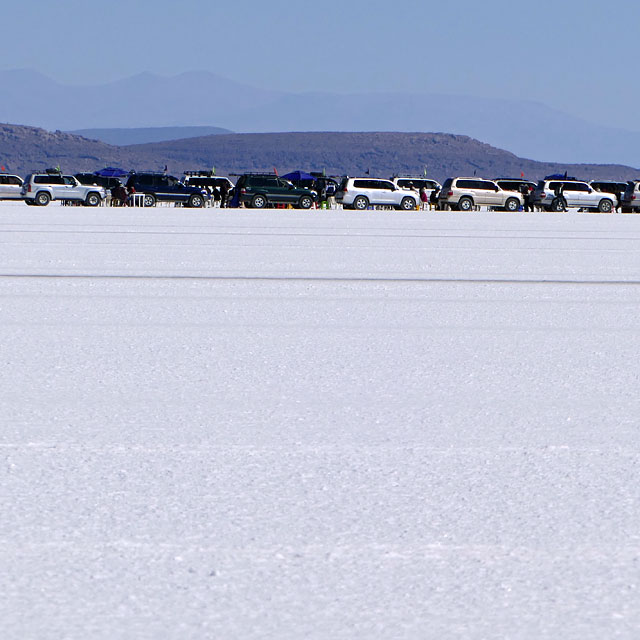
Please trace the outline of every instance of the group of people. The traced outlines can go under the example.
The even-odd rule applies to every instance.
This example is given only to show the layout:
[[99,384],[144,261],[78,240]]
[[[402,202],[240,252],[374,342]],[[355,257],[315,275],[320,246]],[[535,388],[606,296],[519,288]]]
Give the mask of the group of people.
[[132,184],[128,184],[128,186],[122,185],[121,183],[111,188],[110,192],[111,200],[110,205],[124,207],[132,205],[132,200],[136,190]]
[[409,183],[408,188],[419,193],[420,205],[420,210],[429,210],[437,208],[438,201],[439,189],[435,188],[429,193],[425,186],[421,186],[419,190],[416,189],[413,183]]
[[209,186],[205,187],[211,198],[211,201],[215,207],[225,208],[229,206],[229,199],[230,191],[228,183],[224,182],[219,186],[213,187]]

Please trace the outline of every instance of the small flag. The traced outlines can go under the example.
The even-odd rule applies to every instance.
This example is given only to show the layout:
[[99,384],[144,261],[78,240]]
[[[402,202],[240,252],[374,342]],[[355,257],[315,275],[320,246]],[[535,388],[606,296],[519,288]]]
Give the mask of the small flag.
[[323,174],[322,172],[323,177],[326,177],[326,168],[323,168]]
[[278,176],[278,172],[275,166],[273,169],[275,175]]
[[472,175],[476,176],[477,174],[477,170],[474,169],[474,174]]
[[164,173],[167,173],[168,171],[168,166],[169,165],[165,164],[164,171]]
[[369,168],[365,171],[365,175],[370,175],[370,168]]
[[0,170],[4,171],[2,172],[6,171],[6,169],[4,165],[0,167]]
[[212,168],[212,176],[215,176],[216,174],[216,170],[215,166],[213,167]]
[[428,176],[427,175],[427,166],[424,166],[423,173],[424,177]]
[[524,178],[525,175],[524,172],[521,171],[521,175],[520,173],[521,178]]

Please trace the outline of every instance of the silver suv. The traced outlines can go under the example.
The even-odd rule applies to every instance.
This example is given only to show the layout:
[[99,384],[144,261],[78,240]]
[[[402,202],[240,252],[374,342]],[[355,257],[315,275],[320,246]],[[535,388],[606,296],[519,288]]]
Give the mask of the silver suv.
[[104,188],[96,185],[81,185],[74,176],[51,172],[52,173],[36,173],[28,175],[22,187],[22,194],[27,204],[31,205],[46,206],[51,200],[72,201],[78,201],[87,206],[98,206],[106,197],[106,192]]
[[23,181],[21,177],[4,173],[0,173],[0,200],[10,199],[11,200],[19,200],[23,197],[21,192]]
[[636,212],[640,213],[640,180],[634,180],[627,183],[626,189],[622,196],[621,203],[623,212]]
[[562,195],[568,208],[575,208],[608,213],[612,211],[617,203],[615,195],[598,191],[583,181],[564,179],[546,179],[538,182],[533,194],[533,204],[548,211],[560,211],[564,209],[563,204],[556,194],[559,186],[562,185]]
[[364,177],[360,178],[352,178],[346,177],[342,181],[335,195],[337,202],[342,204],[344,208],[350,209],[365,210],[371,205],[382,205],[391,206],[397,209],[414,210],[419,206],[419,193],[413,190],[401,188],[389,180]]
[[469,211],[476,206],[485,206],[502,209],[509,211],[518,211],[523,204],[523,197],[518,192],[502,190],[494,181],[483,179],[458,177],[460,178],[449,178],[444,182],[438,198],[438,205],[440,209],[450,208],[454,210]]

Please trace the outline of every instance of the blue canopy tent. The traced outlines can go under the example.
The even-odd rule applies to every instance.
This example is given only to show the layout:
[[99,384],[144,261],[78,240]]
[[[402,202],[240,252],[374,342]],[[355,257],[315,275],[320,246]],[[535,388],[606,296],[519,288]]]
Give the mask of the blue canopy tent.
[[294,183],[305,182],[309,181],[311,182],[315,181],[315,177],[310,174],[302,171],[294,171],[280,177],[284,178],[282,179],[288,180]]
[[123,169],[111,167],[107,167],[105,168],[94,172],[94,175],[105,177],[110,177],[121,178],[129,176],[129,172],[123,170]]

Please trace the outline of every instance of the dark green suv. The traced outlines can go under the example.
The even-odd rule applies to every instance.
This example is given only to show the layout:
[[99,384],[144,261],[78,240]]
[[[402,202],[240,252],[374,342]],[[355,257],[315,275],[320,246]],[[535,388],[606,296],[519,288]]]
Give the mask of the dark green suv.
[[307,188],[297,188],[292,183],[273,174],[244,174],[237,181],[231,206],[238,206],[241,202],[253,208],[264,208],[274,204],[291,204],[294,208],[309,209],[317,199],[317,193]]

